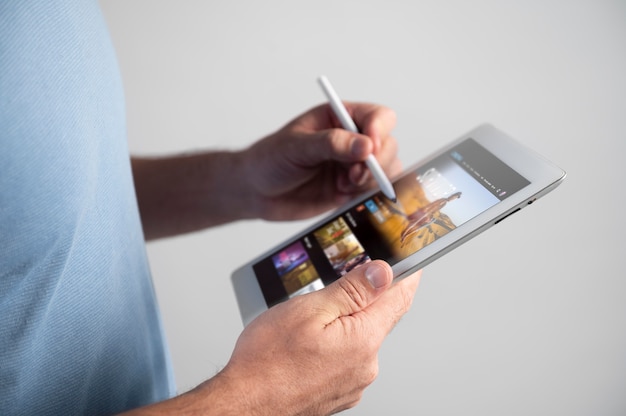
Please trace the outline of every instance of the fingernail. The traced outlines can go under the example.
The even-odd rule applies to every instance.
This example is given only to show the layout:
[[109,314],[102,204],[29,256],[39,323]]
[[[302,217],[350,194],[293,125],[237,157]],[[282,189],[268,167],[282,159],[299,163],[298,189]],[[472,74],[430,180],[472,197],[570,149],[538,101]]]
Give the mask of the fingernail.
[[359,137],[354,137],[351,144],[351,152],[354,157],[363,157],[367,149],[367,145],[366,141]]
[[377,289],[382,287],[387,284],[387,274],[383,267],[373,264],[368,266],[367,270],[365,272],[365,276],[372,286],[373,288]]

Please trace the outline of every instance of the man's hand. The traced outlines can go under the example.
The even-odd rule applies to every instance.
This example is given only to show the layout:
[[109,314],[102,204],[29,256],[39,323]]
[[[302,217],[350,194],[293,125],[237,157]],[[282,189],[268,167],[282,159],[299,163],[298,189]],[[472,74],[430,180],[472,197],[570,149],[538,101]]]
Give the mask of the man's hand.
[[251,323],[240,336],[231,359],[222,372],[199,389],[206,389],[212,398],[227,397],[232,407],[225,414],[263,415],[277,414],[286,415],[322,415],[334,413],[354,406],[358,403],[364,390],[378,375],[377,354],[384,339],[405,312],[409,309],[420,278],[419,272],[392,285],[392,273],[390,267],[382,261],[374,261],[358,268],[325,289],[295,298],[271,308]]
[[259,218],[271,220],[288,220],[308,218],[334,208],[368,188],[376,185],[364,162],[372,152],[388,175],[392,176],[400,172],[400,161],[396,158],[397,145],[395,139],[390,135],[396,119],[393,111],[385,107],[369,104],[346,103],[346,107],[364,134],[355,134],[342,129],[329,104],[321,105],[301,115],[281,129],[241,151],[202,152],[190,154],[153,158],[133,158],[132,165],[138,202],[146,239],[176,235],[246,218]]
[[341,128],[340,124],[329,105],[321,105],[303,114],[275,133],[259,141],[243,152],[245,174],[258,210],[258,217],[271,220],[301,219],[316,215],[340,205],[369,187],[376,185],[364,162],[372,152],[388,175],[393,176],[401,171],[401,164],[396,156],[397,144],[391,133],[396,121],[395,113],[388,108],[372,104],[346,103],[346,107],[363,134],[355,134]]

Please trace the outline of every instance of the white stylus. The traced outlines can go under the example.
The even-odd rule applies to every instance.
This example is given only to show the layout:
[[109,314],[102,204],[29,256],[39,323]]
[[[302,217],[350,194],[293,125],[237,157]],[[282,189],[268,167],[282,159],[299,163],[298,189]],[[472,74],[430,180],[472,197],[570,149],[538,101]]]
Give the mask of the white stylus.
[[[319,76],[318,81],[323,91],[327,97],[331,107],[338,118],[344,129],[356,133],[360,133],[356,125],[329,81],[325,76]],[[391,183],[373,154],[369,154],[366,163],[385,196],[393,202],[397,201],[396,193]]]

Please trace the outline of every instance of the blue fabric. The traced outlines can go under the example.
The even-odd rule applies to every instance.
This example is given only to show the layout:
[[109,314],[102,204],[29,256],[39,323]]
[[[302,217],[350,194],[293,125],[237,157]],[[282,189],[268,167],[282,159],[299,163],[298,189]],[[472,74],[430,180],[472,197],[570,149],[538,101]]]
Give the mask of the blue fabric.
[[133,186],[126,140],[123,92],[114,53],[97,1],[19,1],[0,2],[0,415],[27,414],[108,414],[169,398],[174,392],[172,373],[146,257],[142,231]]

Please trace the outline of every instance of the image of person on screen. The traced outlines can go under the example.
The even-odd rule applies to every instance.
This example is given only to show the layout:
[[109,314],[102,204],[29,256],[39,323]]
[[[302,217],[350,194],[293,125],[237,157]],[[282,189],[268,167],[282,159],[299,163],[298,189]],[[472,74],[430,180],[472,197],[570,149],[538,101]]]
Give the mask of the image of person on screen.
[[407,223],[401,233],[400,238],[401,244],[404,245],[408,239],[413,237],[421,230],[429,226],[434,223],[437,223],[449,231],[454,228],[453,224],[446,220],[447,217],[442,218],[441,210],[449,203],[461,197],[462,193],[461,192],[457,192],[449,196],[436,200],[418,209],[410,214],[404,214],[407,221]]

